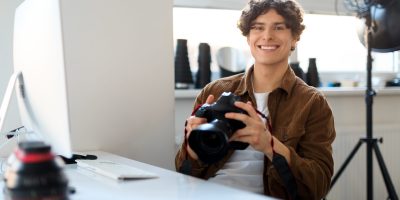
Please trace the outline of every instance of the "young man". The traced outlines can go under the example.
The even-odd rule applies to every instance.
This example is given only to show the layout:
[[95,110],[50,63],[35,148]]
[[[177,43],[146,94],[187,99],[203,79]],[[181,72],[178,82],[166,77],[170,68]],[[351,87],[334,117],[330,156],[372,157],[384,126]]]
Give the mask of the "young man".
[[[325,196],[329,189],[333,172],[332,143],[335,137],[334,121],[331,110],[325,98],[318,90],[305,84],[301,79],[297,78],[288,64],[288,58],[295,47],[304,28],[303,22],[303,12],[299,5],[293,0],[251,0],[243,11],[238,26],[246,38],[256,63],[244,73],[218,80],[207,85],[198,96],[195,102],[195,107],[205,103],[212,103],[224,92],[231,92],[240,97],[243,102],[235,102],[235,106],[245,111],[249,114],[227,113],[224,117],[241,121],[245,124],[245,128],[237,130],[229,140],[250,143],[249,147],[244,150],[230,151],[225,158],[214,164],[209,165],[202,163],[185,140],[176,157],[176,166],[179,171],[184,163],[190,162],[189,174],[211,181],[284,199],[290,198],[285,182],[280,175],[273,161],[278,155],[285,160],[294,180],[297,190],[297,197],[301,199],[320,199]],[[192,116],[187,119],[185,130],[187,139],[192,130],[201,124],[206,123],[206,119]],[[256,109],[268,117],[269,124],[257,114]]]

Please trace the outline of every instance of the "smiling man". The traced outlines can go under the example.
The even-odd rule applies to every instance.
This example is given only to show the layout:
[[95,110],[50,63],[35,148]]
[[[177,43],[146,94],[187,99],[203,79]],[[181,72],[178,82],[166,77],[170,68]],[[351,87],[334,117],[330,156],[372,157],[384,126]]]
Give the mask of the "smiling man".
[[[236,131],[229,141],[238,141],[251,144],[244,150],[230,150],[223,160],[213,164],[206,164],[201,161],[185,139],[176,157],[176,169],[182,171],[182,167],[190,175],[242,189],[285,199],[320,199],[328,192],[333,171],[332,144],[335,137],[334,120],[331,110],[324,96],[316,89],[307,85],[300,79],[295,76],[288,63],[288,59],[291,53],[295,49],[304,28],[303,22],[303,12],[300,6],[293,0],[251,0],[242,12],[238,26],[246,38],[255,62],[245,73],[217,80],[207,85],[198,96],[195,102],[195,108],[205,103],[211,103],[224,92],[231,92],[240,97],[241,102],[235,102],[235,106],[247,112],[247,114],[233,113],[227,113],[225,117],[243,122],[246,126]],[[206,123],[206,119],[190,116],[186,122],[185,130],[187,139],[192,130],[201,124]],[[267,116],[267,120],[260,116]]]

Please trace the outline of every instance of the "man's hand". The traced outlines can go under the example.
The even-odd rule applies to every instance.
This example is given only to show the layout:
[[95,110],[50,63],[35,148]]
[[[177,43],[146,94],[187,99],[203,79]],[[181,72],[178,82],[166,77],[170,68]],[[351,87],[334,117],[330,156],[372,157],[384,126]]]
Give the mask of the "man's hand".
[[[185,121],[187,121],[186,128],[185,126],[186,134],[186,141],[189,138],[191,131],[200,125],[205,123],[208,121],[204,118],[201,118],[193,116],[191,116]],[[198,157],[196,153],[191,149],[189,145],[187,145],[187,150],[189,154],[193,159],[198,160]],[[214,97],[213,95],[209,95],[205,103],[210,104],[212,104],[214,101]]]
[[248,143],[255,149],[259,151],[264,153],[268,157],[272,158],[273,153],[271,145],[272,135],[266,127],[265,123],[258,114],[250,102],[245,103],[237,101],[235,102],[235,106],[241,109],[247,111],[248,115],[240,113],[226,113],[225,118],[234,119],[242,122],[247,126],[243,128],[236,131],[230,139],[230,141],[238,141]]

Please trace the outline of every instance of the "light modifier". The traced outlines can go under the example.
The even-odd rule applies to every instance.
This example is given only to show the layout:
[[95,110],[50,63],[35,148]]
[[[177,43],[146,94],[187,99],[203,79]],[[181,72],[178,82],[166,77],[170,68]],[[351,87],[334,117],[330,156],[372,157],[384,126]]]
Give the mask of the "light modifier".
[[[362,20],[365,20],[371,19],[372,31],[372,37],[370,43],[372,51],[382,53],[395,51],[400,50],[400,27],[399,23],[400,17],[400,0],[387,0],[385,1],[374,1],[370,3],[370,7],[369,11],[365,11],[368,13],[361,14],[361,17],[366,17]],[[365,36],[367,35],[368,28],[365,22],[358,33],[359,38],[363,45],[366,46],[365,40]]]

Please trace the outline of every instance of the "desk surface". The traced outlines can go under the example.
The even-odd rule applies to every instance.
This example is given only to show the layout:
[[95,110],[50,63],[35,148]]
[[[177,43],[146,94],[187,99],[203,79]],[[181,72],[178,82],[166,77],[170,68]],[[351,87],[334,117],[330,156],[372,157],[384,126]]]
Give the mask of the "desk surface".
[[[73,200],[90,200],[94,199],[99,200],[142,199],[151,200],[156,199],[161,200],[206,200],[213,199],[220,200],[225,199],[234,200],[253,199],[251,200],[268,199],[272,199],[267,197],[249,192],[238,190],[202,180],[161,168],[104,152],[98,151],[93,152],[85,152],[85,153],[97,155],[100,159],[104,159],[129,165],[155,173],[160,177],[160,178],[139,180],[117,181],[89,171],[84,169],[79,168],[75,165],[69,165],[65,167],[65,172],[70,180],[70,185],[76,189],[76,193],[69,196]],[[0,186],[2,189],[4,184],[1,180]],[[1,191],[0,193],[0,199],[4,199]]]

